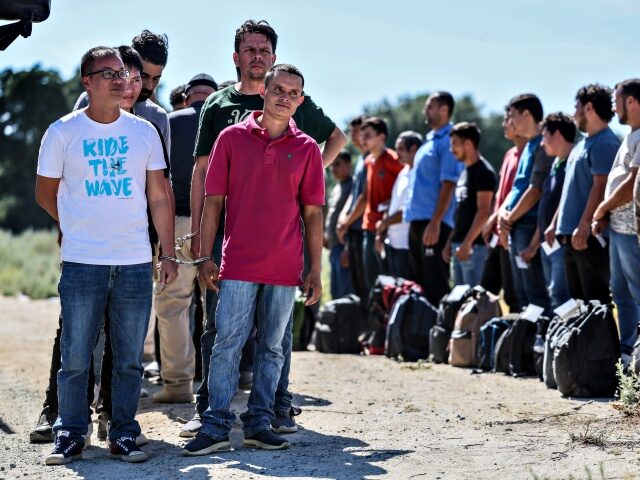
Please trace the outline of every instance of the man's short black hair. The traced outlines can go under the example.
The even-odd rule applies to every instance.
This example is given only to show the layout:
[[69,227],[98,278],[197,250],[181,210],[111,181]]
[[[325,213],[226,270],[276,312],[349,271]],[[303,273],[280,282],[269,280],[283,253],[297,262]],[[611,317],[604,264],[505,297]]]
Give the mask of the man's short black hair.
[[422,135],[417,132],[408,130],[400,133],[397,139],[403,143],[407,150],[410,150],[414,145],[417,149],[422,145],[423,141]]
[[572,117],[561,112],[553,112],[555,113],[548,114],[541,123],[541,129],[546,129],[550,134],[554,134],[558,130],[562,136],[567,142],[574,143],[576,137],[577,129],[576,125]]
[[132,39],[132,47],[139,53],[143,60],[156,65],[166,66],[168,57],[168,38],[166,34],[156,34],[146,29]]
[[97,46],[99,47],[94,47],[89,50],[82,56],[80,68],[81,76],[84,76],[88,73],[92,72],[94,63],[98,58],[112,57],[116,57],[121,59],[120,55],[117,49],[109,47],[103,46]]
[[436,101],[439,106],[447,106],[448,111],[448,115],[450,118],[453,114],[455,103],[453,96],[449,92],[443,91],[438,91],[431,94],[430,97]]
[[142,61],[139,53],[130,46],[126,45],[122,45],[117,48],[118,51],[125,67],[132,67],[137,69],[142,74],[143,66]]
[[228,80],[223,82],[218,85],[218,90],[222,90],[222,89],[232,85],[236,85],[234,84],[238,83],[234,80]]
[[267,73],[265,77],[264,84],[266,88],[277,72],[284,72],[292,74],[297,76],[301,78],[302,84],[302,88],[304,88],[304,79],[303,75],[298,68],[292,65],[288,64],[277,64],[272,67]]
[[352,157],[351,153],[347,150],[343,150],[337,155],[335,160],[340,160],[347,163],[351,163],[352,159]]
[[527,111],[529,112],[535,122],[538,123],[543,120],[544,114],[543,107],[541,101],[535,94],[529,93],[514,96],[510,101],[507,108],[512,108],[516,110],[520,113]]
[[169,96],[170,98],[170,103],[173,108],[180,104],[184,102],[184,94],[186,90],[187,85],[183,84],[176,87],[171,91]]
[[366,119],[367,117],[364,115],[359,115],[351,120],[349,124],[351,126],[350,127],[354,128],[361,127],[361,126]]
[[370,127],[378,134],[384,134],[386,139],[388,135],[388,127],[386,121],[379,117],[367,117],[363,122],[361,126],[362,129]]
[[634,98],[638,102],[640,102],[640,78],[636,78],[632,79],[628,79],[618,83],[615,87],[617,91],[619,89],[623,99],[630,97]]
[[476,149],[480,142],[481,131],[479,127],[475,123],[471,122],[460,122],[453,126],[450,132],[450,137],[457,136],[463,140],[470,140]]
[[604,121],[609,122],[614,116],[612,96],[612,91],[609,87],[599,84],[589,84],[579,89],[575,98],[583,107],[589,102],[598,116]]
[[236,30],[234,42],[234,51],[239,54],[239,46],[244,37],[245,34],[250,33],[256,33],[265,35],[271,44],[273,52],[275,55],[278,37],[275,31],[266,20],[255,21],[251,19],[246,21]]

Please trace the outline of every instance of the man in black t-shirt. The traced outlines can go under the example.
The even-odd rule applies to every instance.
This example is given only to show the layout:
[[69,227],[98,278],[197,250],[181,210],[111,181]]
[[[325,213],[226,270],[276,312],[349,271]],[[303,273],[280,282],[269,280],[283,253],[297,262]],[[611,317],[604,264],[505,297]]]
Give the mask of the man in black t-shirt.
[[493,168],[479,153],[480,130],[475,123],[460,122],[450,130],[451,151],[458,160],[463,162],[465,167],[458,180],[455,192],[457,206],[454,221],[454,227],[443,252],[444,261],[453,260],[454,280],[456,285],[467,284],[475,287],[480,281],[487,251],[481,236],[483,226],[490,214],[495,190],[497,185],[497,178]]

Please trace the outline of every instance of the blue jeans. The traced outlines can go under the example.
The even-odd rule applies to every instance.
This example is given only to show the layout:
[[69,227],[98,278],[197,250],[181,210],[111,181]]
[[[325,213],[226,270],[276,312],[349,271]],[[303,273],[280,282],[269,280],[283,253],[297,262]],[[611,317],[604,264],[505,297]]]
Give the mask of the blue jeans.
[[610,260],[611,287],[613,300],[617,307],[621,342],[621,352],[631,354],[637,335],[637,327],[640,320],[640,249],[637,236],[617,233],[610,228],[610,246],[609,250]]
[[216,312],[216,325],[217,333],[211,357],[209,372],[209,406],[202,416],[202,432],[216,439],[226,437],[231,429],[236,415],[230,411],[230,405],[236,391],[241,351],[254,325],[254,319],[257,315],[257,347],[254,369],[253,387],[248,402],[248,410],[241,415],[246,437],[261,431],[269,429],[274,418],[274,399],[284,363],[283,341],[293,310],[295,287],[265,285],[235,280],[222,280]]
[[333,299],[341,298],[353,292],[349,268],[342,267],[340,261],[342,253],[344,250],[344,245],[339,243],[331,248],[329,258],[331,271],[330,278],[330,283],[331,295]]
[[461,243],[451,243],[451,257],[453,265],[454,281],[455,285],[469,285],[473,287],[480,284],[484,268],[487,252],[487,246],[474,243],[472,253],[467,261],[462,262],[458,260],[455,254],[456,249]]
[[510,233],[510,243],[509,252],[512,269],[512,275],[515,289],[519,303],[523,309],[530,304],[534,304],[540,307],[544,308],[544,315],[551,316],[551,303],[548,295],[539,251],[528,265],[528,268],[524,269],[519,268],[516,262],[516,256],[528,246],[535,232],[537,225],[535,220],[519,220],[513,227]]
[[545,279],[551,302],[551,307],[554,309],[560,306],[571,298],[568,285],[565,264],[565,246],[563,245],[549,256],[541,247],[540,252]]
[[86,393],[92,354],[99,332],[102,327],[105,309],[109,310],[111,347],[113,352],[111,426],[108,438],[112,440],[125,436],[137,437],[140,433],[140,427],[135,418],[142,381],[143,369],[141,365],[144,339],[146,335],[151,306],[152,288],[152,263],[120,266],[91,265],[68,262],[63,262],[62,273],[58,288],[63,319],[61,342],[61,368],[58,373],[58,416],[53,431],[70,431],[70,437],[77,439],[86,433],[89,420]]

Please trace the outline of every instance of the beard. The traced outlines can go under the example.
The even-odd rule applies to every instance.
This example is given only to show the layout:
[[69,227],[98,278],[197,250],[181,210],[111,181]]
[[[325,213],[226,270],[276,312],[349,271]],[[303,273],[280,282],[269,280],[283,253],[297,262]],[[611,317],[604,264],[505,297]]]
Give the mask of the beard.
[[620,114],[618,116],[619,123],[623,125],[626,125],[628,120],[628,115],[626,107],[627,106],[623,104]]
[[136,103],[141,102],[143,102],[150,98],[153,94],[153,91],[145,88],[142,88],[138,97],[136,101]]

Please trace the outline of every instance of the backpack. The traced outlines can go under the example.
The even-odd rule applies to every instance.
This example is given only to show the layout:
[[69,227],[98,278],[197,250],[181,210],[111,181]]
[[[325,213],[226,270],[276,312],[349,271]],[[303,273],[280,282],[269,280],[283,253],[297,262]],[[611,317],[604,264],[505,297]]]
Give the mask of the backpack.
[[554,317],[548,328],[544,346],[543,365],[543,381],[548,388],[556,389],[557,385],[553,370],[553,360],[555,348],[561,336],[574,324],[584,317],[587,313],[586,308],[577,313],[573,316],[565,320],[558,316]]
[[360,353],[360,347],[358,339],[363,329],[362,311],[359,298],[352,294],[345,297],[328,302],[320,308],[315,327],[315,344],[317,352],[328,353]]
[[510,328],[513,323],[514,319],[507,316],[495,318],[484,324],[480,330],[477,351],[478,367],[484,370],[492,370],[494,367],[494,356],[497,343],[501,335]]
[[379,275],[370,292],[369,299],[369,309],[367,319],[367,329],[360,337],[361,346],[363,351],[367,354],[374,355],[380,355],[384,354],[387,323],[393,303],[398,297],[405,293],[414,292],[421,292],[422,290],[416,283],[411,281],[386,275]]
[[611,397],[615,394],[618,383],[616,372],[616,364],[620,357],[620,346],[617,328],[610,305],[599,305],[592,308],[569,328],[567,328],[558,340],[553,353],[553,374],[559,390],[564,396],[581,397]]
[[474,290],[474,295],[465,302],[457,315],[449,344],[449,364],[460,367],[473,367],[477,365],[477,345],[480,328],[486,322],[492,318],[500,316],[501,312],[499,301],[499,297],[478,286]]
[[437,325],[443,326],[449,331],[453,330],[456,317],[458,312],[467,299],[473,296],[476,291],[468,285],[460,285],[455,287],[453,291],[443,296],[440,302],[438,309]]
[[431,329],[429,335],[429,350],[433,363],[448,363],[448,352],[449,342],[451,335],[451,330],[446,329],[443,325],[434,325]]
[[511,346],[509,356],[509,371],[512,376],[519,377],[532,375],[535,373],[534,366],[533,350],[537,329],[537,323],[521,318],[516,320],[512,327],[511,340]]
[[307,350],[307,346],[310,342],[315,326],[315,315],[312,308],[304,305],[306,298],[301,295],[297,295],[294,301],[292,334],[292,351],[303,351]]
[[437,310],[422,296],[414,292],[400,297],[395,301],[388,325],[385,346],[385,353],[388,357],[401,358],[406,361],[415,361],[429,358],[429,340],[430,330],[434,325],[437,314]]

